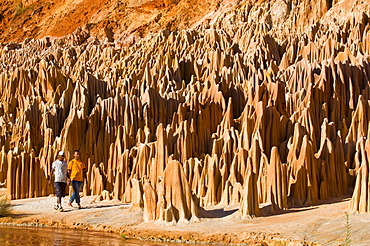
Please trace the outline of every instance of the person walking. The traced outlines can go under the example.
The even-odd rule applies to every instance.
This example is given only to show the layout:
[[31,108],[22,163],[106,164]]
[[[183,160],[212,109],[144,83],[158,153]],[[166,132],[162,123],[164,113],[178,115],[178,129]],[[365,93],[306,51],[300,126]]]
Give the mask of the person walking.
[[54,186],[56,191],[57,203],[58,204],[54,205],[54,209],[58,211],[63,211],[62,204],[62,198],[65,197],[66,191],[67,181],[68,175],[69,177],[67,170],[67,164],[65,160],[64,162],[65,154],[63,151],[59,151],[57,158],[52,164],[52,167],[51,172],[49,178],[49,186],[51,183],[51,178],[54,174],[55,175],[54,182]]
[[81,209],[79,192],[83,184],[84,176],[85,176],[86,168],[85,164],[81,161],[80,154],[79,150],[75,150],[74,153],[74,159],[71,160],[68,164],[68,173],[69,173],[73,189],[73,193],[69,200],[68,205],[73,208],[72,204],[75,200],[77,204],[79,209]]

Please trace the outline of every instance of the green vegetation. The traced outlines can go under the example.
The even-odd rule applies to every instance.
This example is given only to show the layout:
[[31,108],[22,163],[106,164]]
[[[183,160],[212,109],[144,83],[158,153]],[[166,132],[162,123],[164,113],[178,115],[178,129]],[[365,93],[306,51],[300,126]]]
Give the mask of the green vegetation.
[[27,7],[26,9],[22,1],[21,1],[16,5],[15,10],[15,17],[19,16],[24,13],[27,9]]
[[11,205],[8,200],[7,200],[5,196],[1,196],[3,197],[0,197],[0,217],[9,216],[7,215],[11,214]]
[[346,211],[346,221],[345,225],[346,229],[346,234],[345,243],[342,245],[346,246],[350,246],[351,244],[351,227],[349,219],[349,215]]
[[16,5],[15,10],[15,14],[14,18],[19,16],[23,14],[25,11],[29,10],[34,11],[34,7],[25,7],[22,1],[21,1]]
[[123,240],[126,240],[126,235],[124,234],[122,234],[120,235]]

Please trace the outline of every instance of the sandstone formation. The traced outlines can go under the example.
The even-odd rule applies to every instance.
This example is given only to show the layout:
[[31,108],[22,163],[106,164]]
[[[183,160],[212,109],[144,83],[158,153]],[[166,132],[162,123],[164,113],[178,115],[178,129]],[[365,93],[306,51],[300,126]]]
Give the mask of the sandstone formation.
[[[239,204],[242,217],[261,216],[260,204],[268,205],[274,214],[293,206],[309,206],[329,197],[337,197],[347,193],[349,188],[354,187],[352,211],[370,212],[369,172],[370,66],[370,23],[367,10],[357,11],[335,20],[330,14],[345,8],[343,1],[335,4],[325,13],[327,6],[320,12],[311,13],[318,19],[311,23],[295,22],[304,7],[293,5],[293,1],[277,1],[272,6],[262,3],[242,2],[192,29],[176,31],[163,30],[151,35],[128,47],[105,45],[82,30],[62,38],[29,39],[21,43],[2,45],[0,54],[0,183],[7,182],[8,199],[45,196],[55,191],[47,183],[51,165],[58,151],[65,150],[69,159],[75,149],[79,149],[88,168],[84,189],[85,195],[100,195],[105,199],[118,199],[144,210],[144,221],[158,220],[169,222],[187,221],[198,217],[198,207]],[[269,8],[275,11],[267,22]]]

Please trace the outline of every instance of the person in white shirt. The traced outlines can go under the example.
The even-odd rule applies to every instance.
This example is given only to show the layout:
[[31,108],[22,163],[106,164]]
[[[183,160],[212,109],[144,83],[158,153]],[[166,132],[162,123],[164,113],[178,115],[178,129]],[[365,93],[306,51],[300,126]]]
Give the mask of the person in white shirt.
[[[54,181],[55,190],[56,188],[57,203],[58,204],[54,205],[54,209],[58,211],[63,211],[62,204],[62,197],[65,197],[66,193],[67,180],[69,180],[69,179],[67,170],[68,166],[65,160],[64,162],[65,157],[65,153],[63,151],[59,151],[57,158],[57,160],[52,163],[52,167],[50,175],[51,178],[52,177],[54,173],[55,176]],[[50,177],[49,179],[49,186],[51,183],[51,179]]]

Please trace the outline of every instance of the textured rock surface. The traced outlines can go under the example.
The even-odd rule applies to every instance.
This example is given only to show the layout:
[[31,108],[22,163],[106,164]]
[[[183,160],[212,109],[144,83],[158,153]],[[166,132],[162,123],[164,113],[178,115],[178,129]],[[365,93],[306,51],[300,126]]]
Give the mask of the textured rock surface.
[[[105,199],[119,199],[145,211],[144,220],[181,221],[197,217],[198,205],[203,207],[238,204],[243,217],[260,215],[258,204],[268,204],[273,214],[293,206],[309,206],[329,197],[337,197],[348,192],[348,188],[354,187],[352,211],[369,212],[369,133],[370,67],[369,63],[370,39],[368,9],[354,3],[349,7],[342,2],[337,3],[327,13],[328,5],[312,13],[312,23],[294,22],[295,18],[302,18],[307,6],[289,1],[290,12],[283,16],[269,17],[270,3],[262,1],[260,3],[242,2],[224,11],[222,15],[217,13],[194,29],[176,31],[162,30],[128,47],[105,45],[82,29],[62,38],[47,38],[3,45],[0,52],[0,145],[0,182],[7,182],[8,199],[45,196],[53,192],[46,180],[50,172],[50,166],[58,150],[64,149],[69,159],[74,149],[79,149],[88,166],[87,180],[83,190],[86,195],[100,195]],[[352,11],[335,21],[333,15],[348,8]],[[271,8],[280,10],[282,1],[277,1]]]

